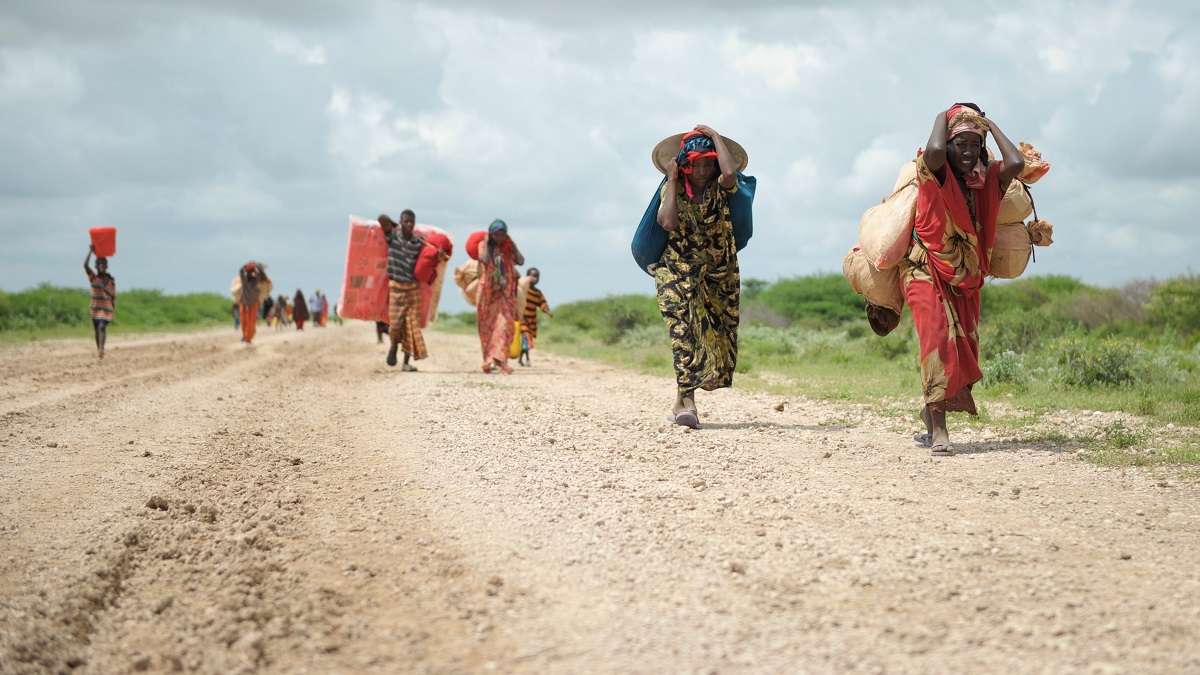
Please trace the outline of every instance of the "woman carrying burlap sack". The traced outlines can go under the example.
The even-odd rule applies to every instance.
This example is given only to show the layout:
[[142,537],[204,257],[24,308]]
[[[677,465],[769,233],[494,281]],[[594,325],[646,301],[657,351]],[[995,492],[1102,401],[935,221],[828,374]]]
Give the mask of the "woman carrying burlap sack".
[[[973,104],[957,104],[937,115],[924,153],[917,158],[919,190],[914,227],[914,244],[901,264],[900,276],[919,339],[921,376],[925,403],[920,415],[928,430],[913,439],[930,448],[933,456],[954,455],[946,424],[946,413],[957,411],[977,414],[971,387],[983,377],[979,362],[978,332],[981,287],[988,272],[1001,200],[1011,181],[1021,173],[1025,161],[1016,146]],[[985,147],[987,132],[992,132],[1004,160],[989,162]]]

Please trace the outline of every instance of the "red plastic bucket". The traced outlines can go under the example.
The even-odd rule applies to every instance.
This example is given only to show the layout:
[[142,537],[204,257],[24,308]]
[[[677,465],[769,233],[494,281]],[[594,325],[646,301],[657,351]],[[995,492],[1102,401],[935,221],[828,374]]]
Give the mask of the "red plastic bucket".
[[108,257],[115,254],[116,246],[116,227],[94,227],[89,230],[92,246],[97,257]]

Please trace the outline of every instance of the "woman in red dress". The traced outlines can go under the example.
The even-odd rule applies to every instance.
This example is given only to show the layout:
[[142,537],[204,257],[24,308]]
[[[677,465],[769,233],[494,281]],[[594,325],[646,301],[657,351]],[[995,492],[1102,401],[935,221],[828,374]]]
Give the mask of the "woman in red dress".
[[[983,377],[979,366],[978,329],[981,290],[989,268],[1000,204],[1009,184],[1024,168],[1024,159],[1015,145],[974,104],[957,104],[938,114],[924,152],[916,158],[919,189],[913,236],[914,242],[900,268],[905,299],[911,310],[919,340],[924,406],[920,414],[928,430],[914,439],[930,448],[933,456],[954,455],[946,424],[946,412],[959,411],[977,414],[971,386]],[[991,132],[1004,159],[989,163],[985,147],[987,134]]]

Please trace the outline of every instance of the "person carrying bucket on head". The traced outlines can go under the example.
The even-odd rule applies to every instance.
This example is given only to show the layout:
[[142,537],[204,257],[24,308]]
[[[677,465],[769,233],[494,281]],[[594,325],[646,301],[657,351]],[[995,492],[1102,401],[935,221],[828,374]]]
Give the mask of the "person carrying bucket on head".
[[91,270],[90,262],[96,247],[92,244],[84,263],[84,268],[91,284],[91,299],[90,312],[94,328],[96,345],[98,350],[98,358],[103,359],[105,355],[106,328],[113,320],[115,309],[115,280],[108,272],[108,262],[106,257],[96,257],[96,271]]

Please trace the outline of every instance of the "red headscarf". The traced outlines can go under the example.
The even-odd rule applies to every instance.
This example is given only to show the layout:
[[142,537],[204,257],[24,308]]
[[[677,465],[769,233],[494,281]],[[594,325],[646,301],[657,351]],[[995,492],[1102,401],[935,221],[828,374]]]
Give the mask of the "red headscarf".
[[[693,131],[684,135],[681,140],[679,153],[677,155],[676,162],[681,172],[688,176],[692,173],[694,161],[701,158],[710,158],[715,161],[717,157],[715,146],[711,138],[698,131]],[[690,182],[685,180],[685,191],[688,197],[692,197],[692,188]]]

